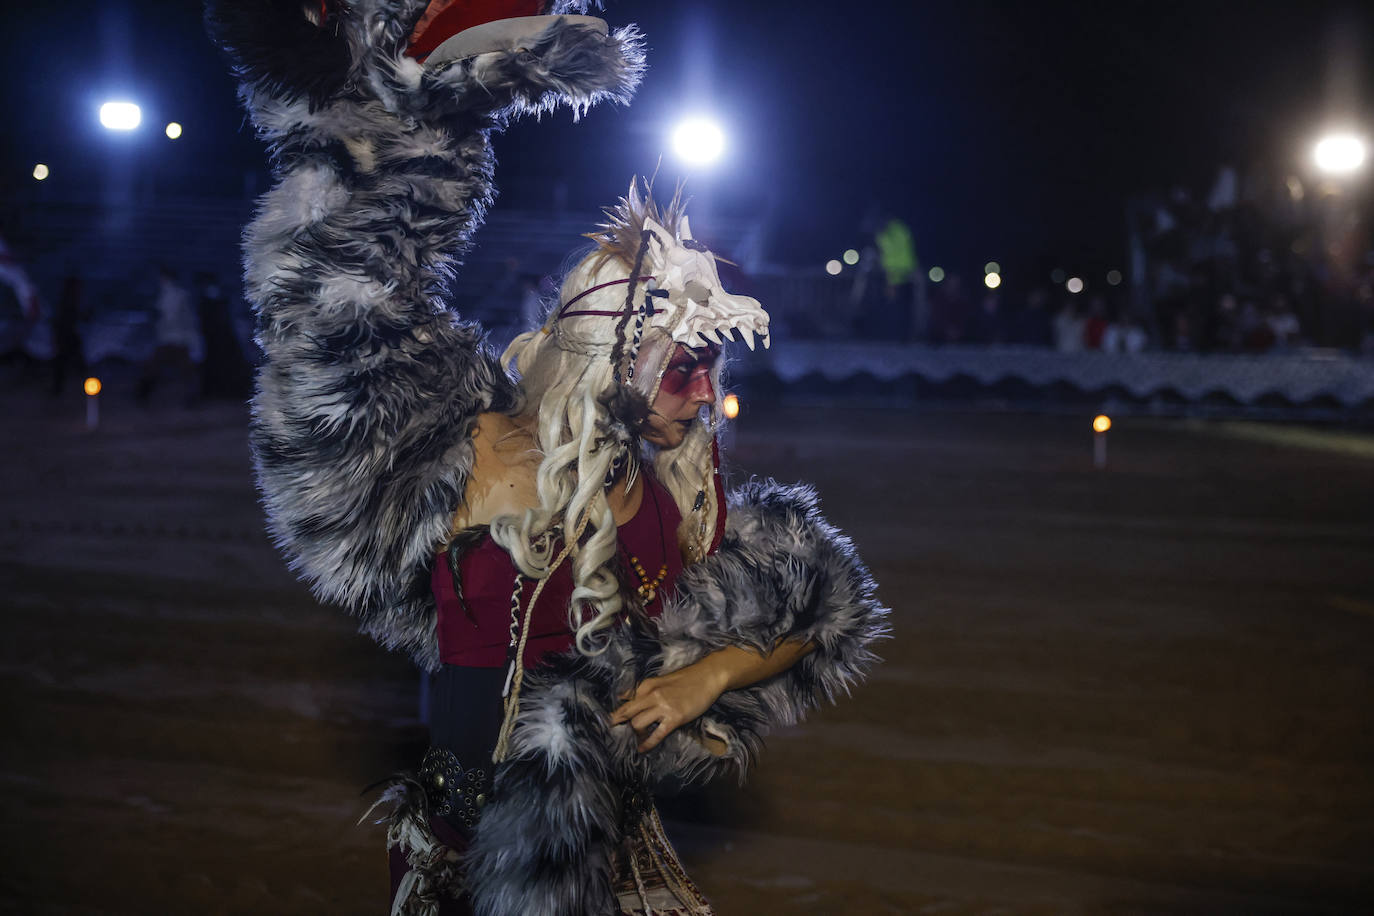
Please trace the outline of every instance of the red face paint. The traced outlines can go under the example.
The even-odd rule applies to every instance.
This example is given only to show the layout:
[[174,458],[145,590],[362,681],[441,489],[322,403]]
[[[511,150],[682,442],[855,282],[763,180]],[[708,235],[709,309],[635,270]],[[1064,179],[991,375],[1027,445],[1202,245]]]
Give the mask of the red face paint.
[[664,371],[659,389],[663,393],[678,397],[685,397],[696,394],[703,385],[705,393],[713,399],[711,384],[711,371],[722,350],[717,344],[699,348],[691,348],[678,344]]

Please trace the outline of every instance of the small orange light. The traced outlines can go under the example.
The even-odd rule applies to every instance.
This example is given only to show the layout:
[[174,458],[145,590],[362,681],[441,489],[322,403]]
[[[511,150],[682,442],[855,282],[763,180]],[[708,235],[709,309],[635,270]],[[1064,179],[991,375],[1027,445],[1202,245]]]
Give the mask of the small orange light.
[[723,400],[723,410],[724,414],[727,419],[733,419],[738,416],[740,408],[739,398],[734,394],[729,394]]
[[1098,415],[1093,422],[1093,428],[1096,433],[1106,433],[1111,427],[1111,419],[1105,415]]
[[92,396],[96,396],[101,392],[102,388],[100,380],[94,377],[90,377],[85,380],[84,385],[84,390],[87,395]]

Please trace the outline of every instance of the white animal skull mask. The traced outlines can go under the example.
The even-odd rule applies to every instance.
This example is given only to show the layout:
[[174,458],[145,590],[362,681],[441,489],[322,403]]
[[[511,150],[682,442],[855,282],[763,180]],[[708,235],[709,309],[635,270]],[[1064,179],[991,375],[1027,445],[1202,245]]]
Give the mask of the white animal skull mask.
[[682,216],[680,239],[652,220],[646,220],[644,227],[651,235],[640,275],[653,278],[644,282],[647,288],[667,293],[651,297],[655,312],[647,322],[648,326],[664,328],[675,342],[694,347],[709,343],[722,344],[733,331],[753,350],[757,336],[769,348],[769,317],[755,298],[727,293],[720,283],[715,258],[709,250],[692,238],[688,218]]

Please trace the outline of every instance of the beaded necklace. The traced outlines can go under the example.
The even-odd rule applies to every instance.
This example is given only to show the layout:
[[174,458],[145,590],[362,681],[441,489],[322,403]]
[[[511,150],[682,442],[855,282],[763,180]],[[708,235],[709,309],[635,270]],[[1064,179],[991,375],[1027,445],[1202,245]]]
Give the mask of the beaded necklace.
[[653,602],[668,573],[666,541],[663,534],[662,515],[654,488],[646,477],[643,484],[644,489],[653,503],[655,520],[659,530],[661,554],[664,560],[656,576],[651,579],[639,558],[632,554],[627,554],[630,564],[640,583],[636,590],[644,606]]

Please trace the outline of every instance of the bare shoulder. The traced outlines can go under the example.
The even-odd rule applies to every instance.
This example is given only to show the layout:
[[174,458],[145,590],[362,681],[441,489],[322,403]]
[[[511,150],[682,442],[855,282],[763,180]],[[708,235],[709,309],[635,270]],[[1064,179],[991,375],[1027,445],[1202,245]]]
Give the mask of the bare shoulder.
[[474,464],[466,486],[463,504],[455,515],[453,530],[488,524],[497,516],[520,512],[537,504],[536,475],[543,456],[536,449],[532,433],[516,419],[505,414],[488,412],[479,415],[473,432]]

